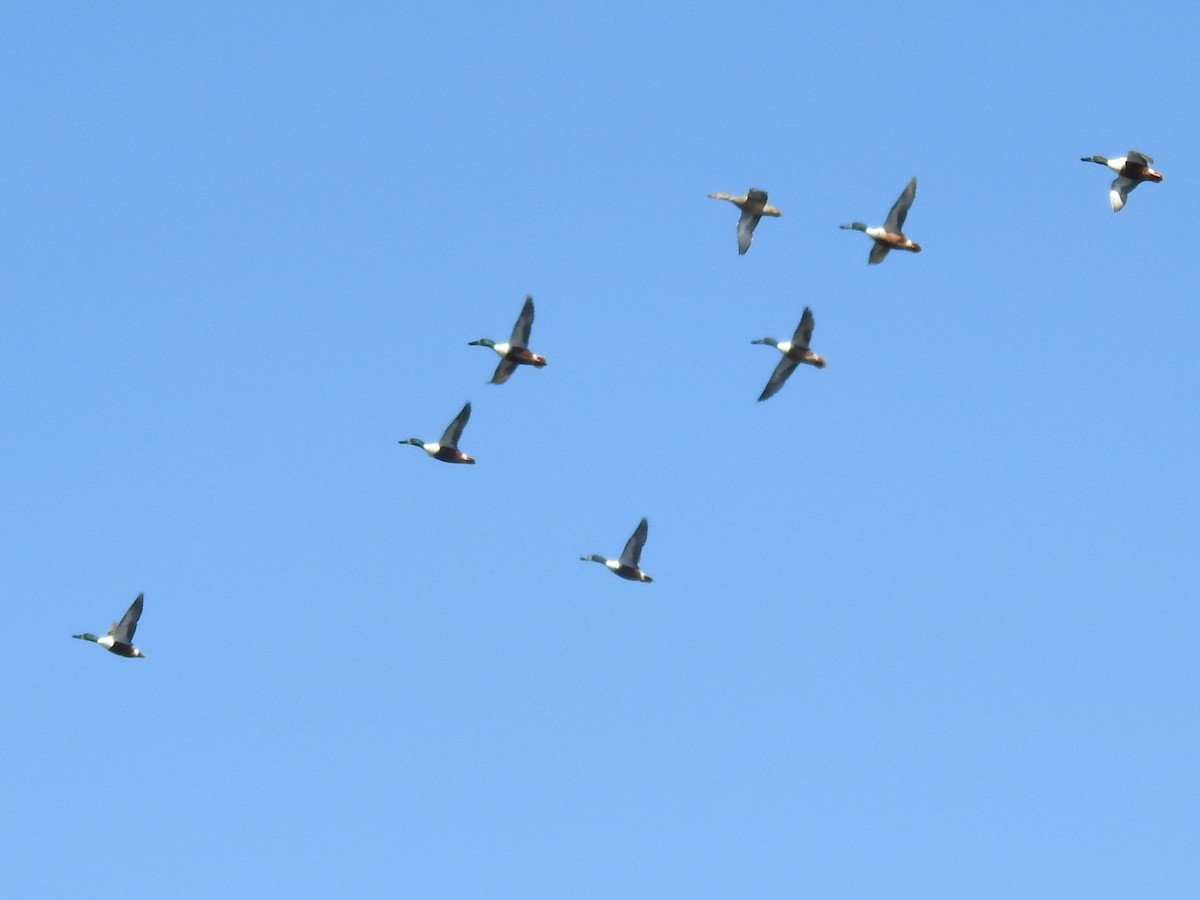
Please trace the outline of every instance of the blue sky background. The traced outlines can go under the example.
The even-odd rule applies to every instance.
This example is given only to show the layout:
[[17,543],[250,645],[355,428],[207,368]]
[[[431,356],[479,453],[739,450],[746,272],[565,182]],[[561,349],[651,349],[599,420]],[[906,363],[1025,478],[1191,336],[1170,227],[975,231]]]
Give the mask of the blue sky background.
[[[10,617],[0,833],[12,896],[209,896],[1022,898],[1190,897],[1200,883],[1196,428],[1197,214],[1196,11],[1124,3],[1001,4],[526,5],[492,4],[9,4],[2,33],[0,249],[4,588]],[[754,402],[779,357],[751,339],[788,336],[809,304],[826,370],[802,368],[775,399]],[[538,304],[531,344],[550,364],[490,386],[496,356],[466,342],[507,336],[526,292]],[[920,184],[905,230],[926,249],[866,266],[870,241],[839,223],[879,224],[911,176]],[[1152,154],[1165,181],[1140,187],[1117,216],[1108,209],[1109,173],[1080,156]],[[735,208],[704,195],[764,187],[785,216],[763,221],[745,258],[735,253]],[[69,635],[105,629],[144,590],[140,662],[112,656]],[[578,557],[617,554],[640,517],[649,517],[648,586],[624,582]],[[475,405],[461,445],[479,465],[443,466],[398,439],[436,439],[465,400]]]

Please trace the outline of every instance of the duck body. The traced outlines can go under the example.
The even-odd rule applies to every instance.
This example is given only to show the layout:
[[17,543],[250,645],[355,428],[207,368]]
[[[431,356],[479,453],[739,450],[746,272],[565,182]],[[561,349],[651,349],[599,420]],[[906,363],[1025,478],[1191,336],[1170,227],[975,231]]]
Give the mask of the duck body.
[[746,195],[734,196],[727,193],[714,193],[707,195],[711,198],[725,200],[733,203],[742,211],[737,226],[738,255],[744,255],[748,250],[752,241],[753,233],[763,215],[777,217],[782,215],[781,211],[767,203],[768,195],[765,190],[751,188]]
[[626,580],[648,583],[654,580],[640,569],[640,556],[648,534],[648,520],[643,518],[627,542],[620,557],[616,559],[608,559],[597,554],[581,557],[582,561],[593,561],[601,564],[618,576]]
[[429,443],[423,442],[415,437],[401,443],[412,443],[420,447],[433,458],[443,462],[462,464],[475,464],[475,460],[456,447],[444,446],[437,442]]
[[[486,339],[475,340],[469,344],[489,347],[500,356],[503,361],[518,365],[529,365],[540,368],[547,364],[546,358],[533,352],[526,347],[515,346],[508,342],[496,343]],[[502,381],[497,382],[494,377],[492,383],[503,383]]]
[[1117,173],[1117,178],[1112,182],[1109,193],[1110,205],[1114,212],[1119,212],[1126,203],[1128,193],[1145,181],[1160,183],[1163,179],[1162,173],[1152,168],[1154,159],[1131,149],[1126,156],[1110,159],[1099,156],[1083,157],[1080,161],[1088,161],[1103,165]]
[[891,209],[883,226],[868,226],[860,222],[855,222],[840,226],[843,229],[859,230],[873,239],[874,243],[868,259],[869,264],[878,264],[894,249],[917,253],[922,251],[921,246],[904,235],[902,229],[909,209],[915,197],[916,187],[916,178],[912,178]]
[[611,560],[592,554],[587,560],[600,562],[616,575],[626,580],[644,582],[652,582],[652,578],[636,566],[623,565],[617,560]]
[[144,595],[139,593],[120,621],[113,624],[105,635],[99,637],[90,633],[75,634],[71,637],[93,642],[112,653],[127,658],[146,658],[144,654],[131,643],[142,612]]
[[144,654],[134,646],[128,643],[117,641],[110,635],[105,635],[96,640],[97,644],[115,654],[128,658],[144,658]]
[[522,309],[514,326],[512,334],[508,341],[499,343],[487,338],[469,342],[470,346],[485,346],[497,353],[501,359],[491,380],[492,384],[503,384],[520,364],[541,368],[547,364],[546,358],[531,351],[527,347],[534,315],[532,296],[527,296]]
[[477,462],[457,447],[459,440],[471,413],[471,404],[468,402],[448,427],[438,442],[425,442],[416,437],[400,441],[401,444],[409,444],[420,447],[433,458],[443,462],[462,464],[473,464]]
[[826,360],[810,349],[810,343],[814,326],[814,319],[811,309],[806,307],[791,340],[780,342],[768,337],[756,340],[750,343],[773,346],[783,355],[758,399],[761,402],[773,396],[779,391],[798,365],[807,364],[820,369],[826,367]]

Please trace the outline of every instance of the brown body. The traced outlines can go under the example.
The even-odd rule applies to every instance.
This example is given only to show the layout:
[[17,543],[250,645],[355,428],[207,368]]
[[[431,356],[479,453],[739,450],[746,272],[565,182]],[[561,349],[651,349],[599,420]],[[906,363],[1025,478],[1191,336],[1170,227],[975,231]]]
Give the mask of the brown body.
[[504,359],[519,365],[529,365],[537,367],[543,367],[548,363],[544,357],[534,353],[527,348],[523,347],[512,347],[505,355]]

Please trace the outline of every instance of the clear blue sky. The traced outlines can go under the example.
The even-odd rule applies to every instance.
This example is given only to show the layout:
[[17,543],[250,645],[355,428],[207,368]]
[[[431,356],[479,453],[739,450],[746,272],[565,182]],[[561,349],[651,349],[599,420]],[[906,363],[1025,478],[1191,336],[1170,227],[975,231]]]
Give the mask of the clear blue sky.
[[[549,898],[1181,898],[1200,892],[1200,787],[1197,416],[1197,212],[1196,13],[1189,4],[1017,4],[611,5],[190,3],[10,4],[0,40],[3,113],[0,280],[3,584],[9,619],[0,835],[10,896]],[[754,402],[779,356],[751,339],[788,336],[808,304],[828,369],[801,368],[775,399]],[[531,344],[550,364],[490,386],[496,356],[468,340],[506,337],[527,292],[538,304]],[[869,240],[839,223],[878,224],[911,176],[920,184],[905,230],[926,249],[867,267]],[[1139,188],[1119,215],[1108,210],[1109,173],[1080,156],[1152,154],[1166,180]],[[137,642],[149,659],[123,660],[69,635],[105,629],[141,590],[147,598]],[[735,253],[736,209],[704,195],[763,187],[785,215],[763,221],[747,256]],[[622,581],[579,556],[617,553],[642,515],[649,518],[645,585]],[[479,464],[445,466],[398,439],[435,439],[467,399],[475,408],[461,445]]]

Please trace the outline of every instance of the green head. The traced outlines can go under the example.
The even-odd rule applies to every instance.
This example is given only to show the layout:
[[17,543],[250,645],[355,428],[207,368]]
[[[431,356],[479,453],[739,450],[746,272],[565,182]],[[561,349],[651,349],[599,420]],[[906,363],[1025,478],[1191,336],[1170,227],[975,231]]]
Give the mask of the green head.
[[492,340],[487,338],[482,338],[475,341],[469,342],[469,346],[482,346],[490,348],[494,348],[496,343]]
[[854,222],[849,224],[840,226],[841,229],[848,229],[857,230],[865,232],[867,230],[868,226],[860,222]]
[[751,344],[763,344],[768,345],[774,347],[778,347],[778,343],[775,339],[768,337],[764,337],[764,338],[752,341]]
[[399,441],[400,444],[411,444],[420,447],[424,448],[424,442],[419,438],[414,437],[406,440]]
[[595,554],[586,556],[580,557],[581,561],[590,561],[597,562],[603,564],[607,563],[606,558]]
[[76,634],[71,637],[78,639],[82,639],[94,642],[98,642],[98,638],[94,634],[88,633],[81,634]]

